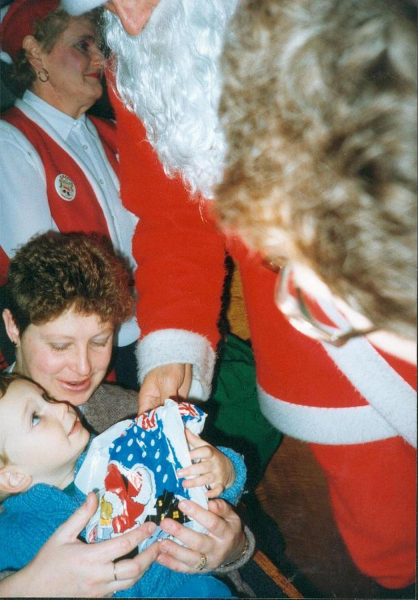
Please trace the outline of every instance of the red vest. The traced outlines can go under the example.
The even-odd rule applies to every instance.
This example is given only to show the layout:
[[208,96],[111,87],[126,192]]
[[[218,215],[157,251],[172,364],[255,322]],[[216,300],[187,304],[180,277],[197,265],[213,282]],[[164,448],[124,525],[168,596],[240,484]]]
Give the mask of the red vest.
[[[60,232],[83,231],[87,233],[93,232],[110,237],[105,217],[89,180],[81,168],[58,143],[54,140],[38,125],[17,108],[13,107],[4,114],[2,118],[23,133],[34,147],[38,153],[45,169],[47,194],[51,215]],[[116,142],[116,127],[113,122],[95,117],[89,117],[97,129],[107,157],[114,171],[118,174],[118,168]],[[65,200],[58,192],[56,188],[56,180],[61,175],[67,176],[75,186],[75,197],[71,200]],[[8,259],[3,250],[0,254],[0,278],[7,273]],[[18,210],[18,198],[16,201]]]

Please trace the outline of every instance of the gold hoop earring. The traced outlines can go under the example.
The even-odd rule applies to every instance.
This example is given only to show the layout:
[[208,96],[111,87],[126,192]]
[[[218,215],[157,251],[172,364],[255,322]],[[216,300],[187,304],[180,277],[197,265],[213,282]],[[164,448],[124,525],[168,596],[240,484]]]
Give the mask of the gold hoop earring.
[[37,73],[39,80],[44,83],[48,81],[49,79],[49,74],[47,70],[43,68]]

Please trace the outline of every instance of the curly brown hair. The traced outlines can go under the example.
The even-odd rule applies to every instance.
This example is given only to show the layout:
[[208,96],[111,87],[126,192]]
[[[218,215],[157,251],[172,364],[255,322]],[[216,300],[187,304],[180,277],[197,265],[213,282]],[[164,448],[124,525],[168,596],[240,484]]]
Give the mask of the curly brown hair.
[[19,249],[10,262],[7,281],[5,287],[5,306],[9,309],[21,336],[30,324],[39,325],[56,318],[72,307],[76,312],[87,315],[97,314],[103,322],[112,322],[115,328],[132,317],[134,309],[134,301],[130,291],[130,275],[126,265],[115,253],[109,240],[96,234],[87,234],[79,232],[65,233],[49,231],[43,234],[35,236]]
[[244,0],[233,19],[223,58],[224,88],[220,109],[229,148],[224,181],[217,190],[217,210],[224,228],[238,230],[247,242],[272,257],[283,253],[310,266],[334,292],[366,315],[376,327],[390,329],[412,337],[416,335],[416,29],[417,8],[415,1],[365,0]]
[[[38,19],[35,23],[34,37],[41,45],[42,50],[48,54],[51,52],[59,36],[66,30],[69,25],[71,20],[82,20],[87,19],[93,24],[97,36],[100,30],[97,25],[99,12],[97,9],[86,13],[79,17],[71,17],[63,8],[59,7],[51,12],[43,19]],[[31,88],[36,78],[36,73],[34,69],[27,58],[25,49],[21,48],[13,61],[10,77],[14,92],[20,97],[26,90]]]

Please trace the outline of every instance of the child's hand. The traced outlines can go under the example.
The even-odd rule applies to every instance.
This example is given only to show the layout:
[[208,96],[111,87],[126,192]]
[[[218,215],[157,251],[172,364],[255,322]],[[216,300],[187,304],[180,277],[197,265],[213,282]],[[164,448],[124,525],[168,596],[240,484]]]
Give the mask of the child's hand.
[[234,482],[235,478],[235,471],[231,461],[221,452],[203,440],[198,436],[193,434],[190,430],[186,429],[186,438],[190,445],[194,448],[190,453],[192,461],[200,460],[199,462],[190,466],[177,471],[178,476],[183,477],[193,477],[182,482],[183,488],[191,488],[201,486],[207,486],[208,490],[207,494],[208,498],[218,497],[223,492],[225,488],[229,488]]

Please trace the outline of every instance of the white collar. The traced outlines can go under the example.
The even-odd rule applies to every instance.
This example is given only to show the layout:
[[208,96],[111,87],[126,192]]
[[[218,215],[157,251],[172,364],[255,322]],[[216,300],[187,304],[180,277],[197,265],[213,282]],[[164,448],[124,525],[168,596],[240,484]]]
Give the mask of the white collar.
[[20,102],[27,103],[32,109],[41,114],[44,119],[46,119],[50,126],[66,141],[75,126],[78,128],[81,125],[86,124],[86,114],[81,115],[78,119],[74,119],[68,115],[57,109],[43,100],[38,96],[29,90],[26,90]]

